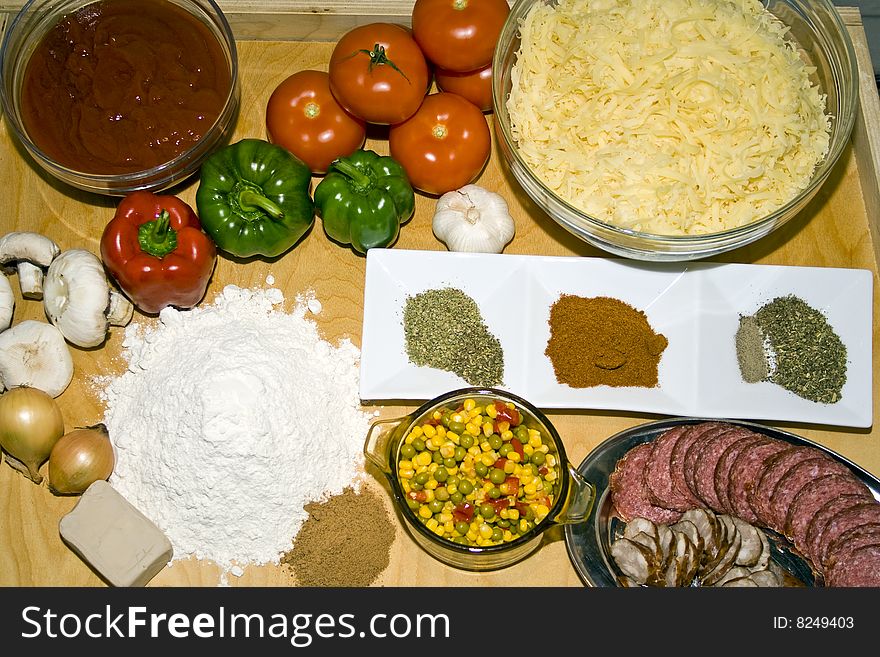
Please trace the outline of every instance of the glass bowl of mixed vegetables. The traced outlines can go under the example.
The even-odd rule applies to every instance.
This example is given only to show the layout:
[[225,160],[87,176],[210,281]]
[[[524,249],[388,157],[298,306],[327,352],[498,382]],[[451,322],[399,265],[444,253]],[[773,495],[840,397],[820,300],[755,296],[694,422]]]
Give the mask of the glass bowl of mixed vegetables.
[[588,515],[595,498],[595,488],[583,479],[569,463],[559,434],[543,414],[524,399],[502,390],[489,388],[464,388],[436,397],[405,417],[373,422],[364,447],[365,456],[388,478],[398,512],[415,541],[432,556],[453,567],[480,572],[506,567],[530,555],[540,544],[543,532],[552,525],[580,522]]

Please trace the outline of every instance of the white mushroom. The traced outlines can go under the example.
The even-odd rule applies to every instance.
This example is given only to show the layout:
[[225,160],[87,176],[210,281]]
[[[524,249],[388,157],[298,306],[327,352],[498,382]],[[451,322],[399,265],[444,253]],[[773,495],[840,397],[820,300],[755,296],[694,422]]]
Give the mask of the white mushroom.
[[15,300],[12,288],[6,276],[0,273],[0,333],[10,326],[14,312]]
[[68,387],[73,375],[73,360],[68,346],[61,332],[55,327],[45,322],[33,320],[25,320],[0,334],[0,389],[24,386],[40,389],[53,397],[57,397]]
[[9,232],[0,238],[0,265],[6,265],[15,262],[19,278],[19,283],[23,297],[33,299],[42,299],[42,285],[43,273],[60,251],[58,245],[48,237],[35,232]]
[[[111,320],[108,315],[112,305],[113,313],[112,317],[114,325],[123,325],[131,319],[133,308],[129,311],[126,307],[130,302],[114,292],[104,272],[103,265],[99,258],[87,250],[72,249],[63,252],[54,259],[49,267],[44,282],[44,308],[47,316],[69,342],[82,347],[96,347],[105,340]],[[111,303],[111,292],[115,294]]]

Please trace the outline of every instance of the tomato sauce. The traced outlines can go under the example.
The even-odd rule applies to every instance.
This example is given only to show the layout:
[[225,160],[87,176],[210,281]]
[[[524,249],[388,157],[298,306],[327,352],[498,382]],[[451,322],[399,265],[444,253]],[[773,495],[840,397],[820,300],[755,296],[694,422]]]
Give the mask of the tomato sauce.
[[194,145],[218,118],[231,86],[231,74],[221,44],[206,25],[172,2],[152,0],[99,0],[63,17],[43,38],[30,57],[23,79],[21,109],[24,126],[37,147],[64,166],[86,173],[119,174],[144,170],[165,163]]

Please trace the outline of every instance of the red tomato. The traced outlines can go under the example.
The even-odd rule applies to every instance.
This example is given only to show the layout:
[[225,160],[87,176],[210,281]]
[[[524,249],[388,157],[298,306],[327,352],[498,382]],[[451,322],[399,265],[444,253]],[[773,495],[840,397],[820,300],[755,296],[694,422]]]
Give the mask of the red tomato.
[[438,67],[452,71],[464,72],[479,69],[491,63],[495,46],[503,26],[510,12],[510,8],[506,0],[416,0],[413,7],[412,18],[413,35],[427,58]]
[[314,174],[324,174],[334,159],[351,154],[365,143],[366,126],[363,121],[347,113],[330,92],[329,77],[325,71],[305,70],[293,74],[280,83],[270,96],[266,111],[266,125],[269,141],[287,149],[306,164]]
[[389,134],[389,154],[404,167],[413,187],[429,194],[439,195],[459,188],[476,180],[488,161],[491,148],[491,137],[486,119],[478,107],[457,94],[442,92],[427,96],[418,111],[407,121],[390,127]]
[[492,90],[492,62],[486,66],[471,72],[457,72],[444,69],[436,68],[434,72],[436,84],[440,90],[455,93],[467,99],[483,111],[491,111],[493,107]]
[[428,65],[419,47],[407,29],[399,25],[387,23],[373,23],[354,28],[342,36],[332,51],[329,65],[330,87],[334,96],[349,112],[369,123],[390,124],[404,121],[415,113],[427,93],[430,77]]

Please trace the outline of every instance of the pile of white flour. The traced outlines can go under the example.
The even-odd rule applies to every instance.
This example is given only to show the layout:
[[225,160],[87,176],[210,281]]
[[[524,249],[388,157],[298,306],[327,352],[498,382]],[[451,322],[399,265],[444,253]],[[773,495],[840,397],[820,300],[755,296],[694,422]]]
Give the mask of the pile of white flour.
[[163,309],[156,327],[128,325],[122,348],[129,370],[108,382],[101,393],[106,405],[104,421],[117,451],[117,464],[110,481],[117,491],[158,525],[172,542],[175,560],[193,556],[214,561],[227,571],[249,564],[277,563],[308,516],[303,505],[341,493],[346,486],[355,485],[362,470],[362,445],[372,417],[362,411],[358,395],[359,349],[345,339],[336,347],[321,339],[315,323],[305,317],[310,299],[299,298],[291,313],[283,312],[283,294],[277,289],[248,290],[228,285],[212,304],[185,311]]

